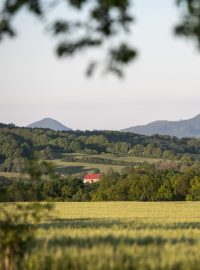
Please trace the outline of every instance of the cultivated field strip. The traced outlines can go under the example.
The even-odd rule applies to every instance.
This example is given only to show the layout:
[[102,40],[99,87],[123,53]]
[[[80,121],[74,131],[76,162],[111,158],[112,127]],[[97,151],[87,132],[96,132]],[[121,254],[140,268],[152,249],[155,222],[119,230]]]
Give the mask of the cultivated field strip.
[[[99,202],[97,203],[54,203],[54,209],[49,218],[44,218],[40,224],[37,224],[37,236],[34,251],[27,260],[27,269],[57,269],[98,270],[111,269],[115,270],[130,269],[149,269],[155,270],[162,269],[166,270],[170,269],[177,270],[196,270],[200,269],[200,258],[199,254],[200,246],[200,202],[194,202],[145,203],[137,202]],[[7,204],[11,212],[13,204]]]

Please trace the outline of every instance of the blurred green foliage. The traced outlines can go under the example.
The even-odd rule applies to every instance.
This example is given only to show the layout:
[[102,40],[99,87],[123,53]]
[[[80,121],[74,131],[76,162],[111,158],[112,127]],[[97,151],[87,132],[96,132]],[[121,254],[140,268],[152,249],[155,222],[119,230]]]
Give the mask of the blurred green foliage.
[[5,207],[1,206],[0,211],[0,269],[5,270],[18,270],[25,269],[23,264],[23,260],[26,255],[29,254],[33,245],[35,237],[35,231],[36,227],[33,226],[34,223],[38,223],[45,214],[47,218],[47,213],[52,209],[52,205],[48,204],[35,204],[16,204],[12,211],[11,211]]

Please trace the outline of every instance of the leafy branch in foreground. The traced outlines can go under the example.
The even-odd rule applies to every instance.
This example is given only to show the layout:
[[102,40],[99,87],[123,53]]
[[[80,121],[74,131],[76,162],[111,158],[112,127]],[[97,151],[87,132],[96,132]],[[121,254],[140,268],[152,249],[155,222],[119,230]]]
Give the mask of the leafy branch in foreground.
[[[93,48],[95,55],[99,54],[99,58],[92,61],[91,62],[88,67],[87,75],[91,76],[100,63],[99,59],[106,59],[102,62],[105,67],[103,69],[107,72],[111,72],[122,77],[124,66],[126,65],[134,59],[137,53],[135,49],[130,45],[128,45],[127,38],[124,38],[124,34],[129,32],[131,23],[134,21],[133,16],[129,12],[131,5],[131,0],[71,0],[49,1],[45,2],[44,0],[4,0],[0,12],[0,41],[6,36],[13,37],[17,34],[13,26],[13,19],[22,9],[26,8],[28,12],[33,14],[40,18],[45,18],[46,21],[52,35],[58,39],[58,44],[56,50],[58,57],[70,57],[82,51],[87,51],[90,53]],[[63,4],[63,6],[66,10],[66,15],[64,19],[59,18],[52,21],[50,14],[58,4]],[[133,52],[128,62],[121,61],[122,47],[124,53],[126,49],[126,53]],[[113,58],[113,49],[117,57]],[[102,57],[105,52],[106,57]]]
[[[128,39],[130,28],[134,21],[134,16],[131,14],[132,0],[51,0],[47,1],[43,0],[2,0],[0,7],[0,42],[5,36],[13,38],[17,34],[12,21],[21,10],[26,9],[29,13],[37,16],[47,26],[51,33],[58,41],[56,52],[59,57],[69,57],[85,52],[89,52],[94,51],[95,58],[90,63],[86,71],[87,76],[91,76],[97,68],[103,64],[103,69],[106,73],[110,72],[121,77],[125,66],[126,66],[136,58],[137,52],[133,46],[129,44]],[[175,28],[175,33],[179,36],[183,36],[196,40],[200,48],[200,0],[175,0],[182,13],[182,17],[180,22]],[[62,5],[62,9],[66,11],[64,18],[56,18],[57,15],[55,10],[58,5]],[[122,53],[128,56],[128,61],[122,61],[121,57]],[[52,11],[55,11],[54,15]]]
[[0,208],[0,270],[14,270],[23,269],[23,259],[26,254],[30,253],[32,245],[34,241],[34,236],[36,228],[33,223],[39,222],[44,214],[47,214],[52,207],[50,204],[41,204],[36,203],[32,204],[19,204],[15,205],[15,209],[11,211],[5,206]]
[[177,0],[177,4],[179,5],[182,10],[182,21],[176,26],[175,31],[177,35],[186,37],[196,41],[198,45],[199,49],[200,47],[200,0]]

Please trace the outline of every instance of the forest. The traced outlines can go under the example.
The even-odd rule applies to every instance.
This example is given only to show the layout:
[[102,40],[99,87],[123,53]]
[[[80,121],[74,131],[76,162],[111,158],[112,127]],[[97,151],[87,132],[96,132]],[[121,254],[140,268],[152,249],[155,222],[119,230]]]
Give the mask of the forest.
[[90,155],[90,161],[93,154],[112,154],[116,156],[122,154],[126,154],[131,156],[172,160],[179,160],[190,164],[192,161],[199,160],[200,156],[200,139],[196,138],[185,138],[179,139],[175,137],[155,135],[153,136],[145,136],[126,132],[114,131],[61,131],[57,132],[49,129],[35,129],[16,127],[12,124],[8,125],[0,124],[0,171],[11,172],[23,172],[26,161],[31,159],[36,156],[41,159],[51,160],[57,157],[63,153],[84,153]]
[[53,201],[51,202],[61,201],[125,201],[196,201],[200,200],[200,166],[188,168],[182,172],[170,169],[171,170],[158,170],[152,165],[142,165],[135,168],[133,167],[126,167],[121,174],[110,169],[107,173],[102,174],[101,179],[98,183],[88,184],[84,184],[80,177],[66,176],[63,178],[50,173],[46,173],[44,178],[37,177],[33,178],[15,179],[16,178],[8,179],[5,177],[0,177],[0,202],[39,201]]
[[[28,201],[173,201],[200,200],[200,139],[196,138],[187,138],[179,139],[175,137],[154,135],[155,136],[146,136],[130,133],[114,131],[72,131],[58,132],[48,129],[38,129],[24,128],[1,124],[0,127],[0,171],[6,173],[0,176],[0,201],[5,202]],[[93,164],[100,164],[119,165],[123,166],[120,171],[116,171],[111,168],[105,172],[101,173],[101,179],[98,183],[88,184],[83,184],[83,174],[72,175],[59,173],[55,170],[54,159],[64,154],[68,153],[63,160],[66,162],[85,162]],[[159,162],[154,163],[140,162],[134,162],[130,160],[113,158],[121,155],[159,159]],[[9,172],[17,173],[17,176],[9,177]],[[85,153],[82,155],[73,155],[73,153]]]

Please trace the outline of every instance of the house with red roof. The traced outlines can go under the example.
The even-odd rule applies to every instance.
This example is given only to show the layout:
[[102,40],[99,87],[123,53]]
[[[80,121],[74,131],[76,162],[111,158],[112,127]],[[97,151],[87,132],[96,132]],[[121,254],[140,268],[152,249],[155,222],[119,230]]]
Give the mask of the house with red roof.
[[100,179],[100,174],[95,174],[89,173],[85,175],[83,181],[85,184],[88,183],[94,183],[99,181]]

